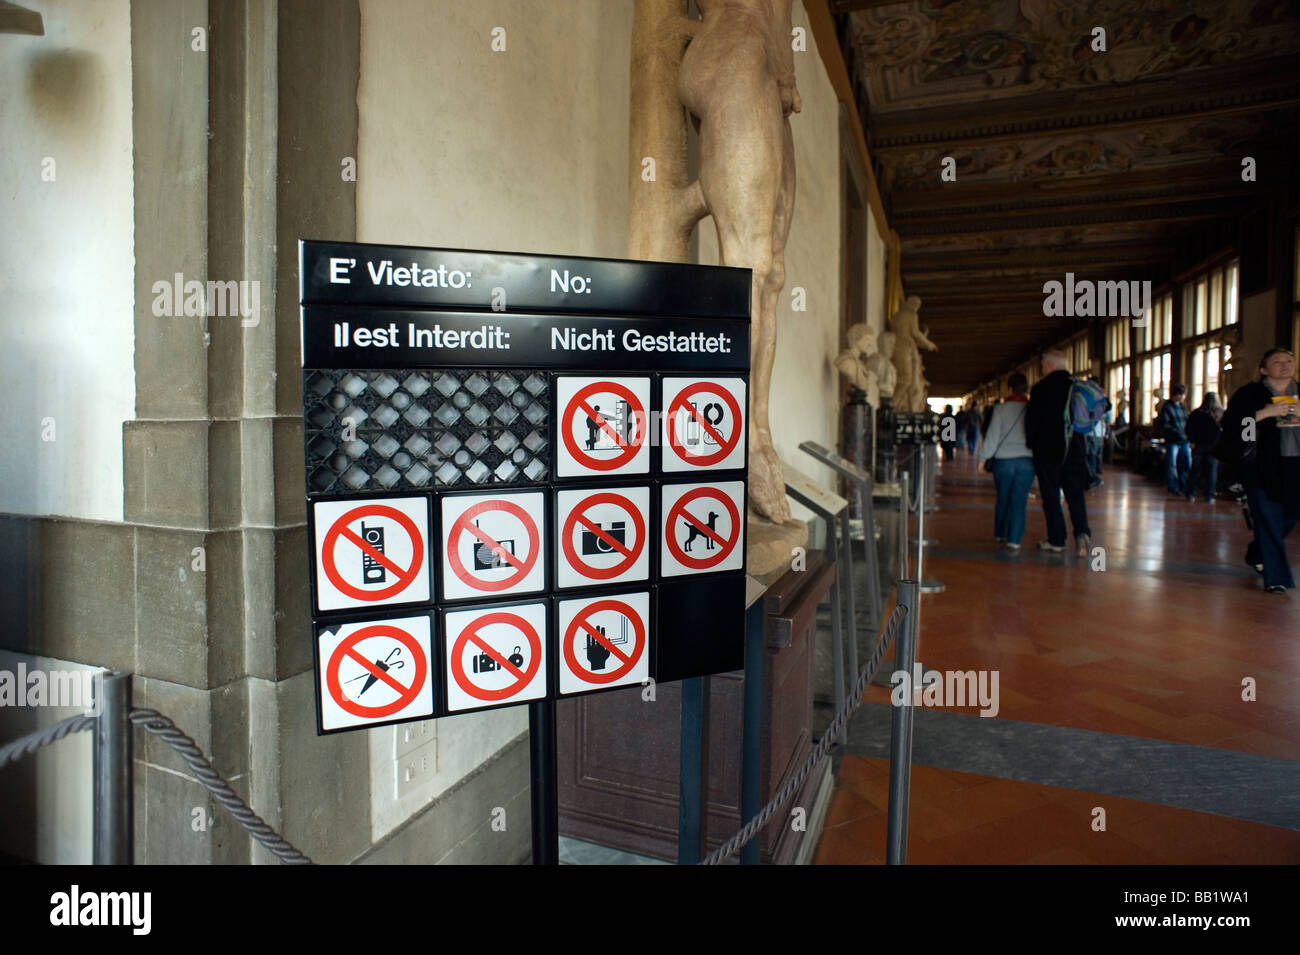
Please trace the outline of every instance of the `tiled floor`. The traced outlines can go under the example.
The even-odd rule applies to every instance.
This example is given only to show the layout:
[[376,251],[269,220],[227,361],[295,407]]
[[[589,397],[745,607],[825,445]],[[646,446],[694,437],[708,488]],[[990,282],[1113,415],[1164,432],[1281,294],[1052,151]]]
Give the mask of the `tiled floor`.
[[[1194,746],[1201,766],[1209,749],[1224,752],[1222,777],[1208,783],[1221,794],[1253,784],[1232,774],[1243,765],[1232,753],[1272,757],[1269,785],[1300,790],[1300,595],[1268,596],[1240,559],[1248,537],[1238,506],[1229,501],[1189,504],[1137,476],[1109,471],[1104,486],[1088,496],[1094,550],[1091,559],[1041,554],[1033,548],[1045,534],[1040,505],[1031,499],[1025,549],[1014,555],[992,541],[992,482],[961,452],[940,476],[940,510],[927,517],[927,533],[939,541],[927,551],[925,575],[945,582],[945,592],[923,597],[919,656],[928,670],[999,670],[999,730],[1036,723]],[[1300,862],[1300,812],[1286,827],[1164,805],[1176,801],[1167,781],[1150,783],[1151,802],[1088,792],[1088,779],[1032,782],[1033,771],[1008,770],[1004,737],[997,771],[1017,779],[956,773],[941,767],[917,766],[913,775],[909,862],[1195,863]],[[817,862],[880,862],[884,851],[887,763],[846,754]],[[1123,792],[1143,792],[1147,776],[1140,760],[1133,760]],[[1099,806],[1106,811],[1106,831],[1094,831],[1092,811]],[[866,699],[887,705],[890,690],[873,686]],[[1160,760],[1177,759],[1177,747],[1158,747]],[[1253,681],[1255,700],[1243,700],[1243,681]],[[1300,541],[1291,541],[1292,561],[1300,567]]]

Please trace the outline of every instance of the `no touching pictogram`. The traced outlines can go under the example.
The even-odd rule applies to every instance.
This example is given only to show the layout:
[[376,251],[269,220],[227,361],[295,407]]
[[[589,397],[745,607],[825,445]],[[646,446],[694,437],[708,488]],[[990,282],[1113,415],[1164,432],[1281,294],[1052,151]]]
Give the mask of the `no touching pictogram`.
[[536,492],[509,495],[444,498],[442,502],[444,555],[443,593],[447,599],[495,594],[526,593],[543,589],[544,565],[539,559],[542,549],[543,494]]
[[563,665],[560,675],[560,693],[571,693],[641,682],[648,676],[648,592],[606,598],[588,598],[560,602],[560,618]]
[[743,525],[743,503],[744,487],[741,482],[726,482],[713,486],[693,486],[669,485],[663,488],[664,520],[662,530],[663,541],[662,572],[664,576],[738,569],[743,565],[743,549],[740,545]]
[[649,401],[649,378],[637,378],[611,380],[561,377],[557,382],[557,402],[563,409],[560,419],[560,446],[557,450],[557,477],[569,477],[586,475],[644,473],[648,471],[646,407]]
[[742,379],[724,379],[716,381],[693,381],[686,379],[665,379],[663,397],[667,410],[664,416],[664,442],[673,453],[664,455],[663,466],[666,471],[681,471],[705,468],[716,469],[740,468],[744,466],[743,436],[745,425],[745,385]]
[[318,609],[327,610],[429,600],[431,590],[427,559],[428,505],[420,498],[393,498],[360,503],[341,501],[316,502],[314,506]]
[[321,664],[321,727],[326,731],[353,726],[429,717],[434,713],[430,666],[431,632],[429,617],[423,616],[405,619],[341,625],[336,632],[325,630],[319,636],[318,658]]
[[650,495],[648,486],[606,491],[561,491],[557,496],[557,519],[562,556],[557,566],[557,584],[562,587],[643,579],[648,576],[647,524],[644,515],[648,513]]
[[535,604],[501,610],[478,610],[447,613],[448,709],[461,710],[492,704],[512,703],[546,696],[544,661],[545,604]]

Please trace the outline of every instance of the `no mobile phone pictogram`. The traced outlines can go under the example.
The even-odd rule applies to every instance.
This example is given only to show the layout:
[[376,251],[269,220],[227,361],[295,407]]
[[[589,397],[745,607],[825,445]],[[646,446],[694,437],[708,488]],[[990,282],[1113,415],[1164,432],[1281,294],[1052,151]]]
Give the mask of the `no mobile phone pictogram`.
[[665,443],[673,452],[672,456],[664,455],[665,470],[675,471],[703,468],[739,468],[744,466],[742,441],[745,425],[743,407],[745,392],[744,382],[739,379],[725,379],[721,381],[689,381],[669,379],[664,382],[665,400],[668,406],[664,418]]
[[557,456],[557,476],[570,477],[588,474],[642,473],[648,471],[648,456],[644,453],[648,429],[646,409],[649,395],[649,379],[599,380],[562,378],[557,382],[557,396],[564,409],[560,417],[560,445]]
[[420,498],[395,498],[360,503],[340,501],[315,502],[314,509],[316,531],[317,605],[322,610],[427,600],[432,592],[426,563],[428,516],[427,504]]

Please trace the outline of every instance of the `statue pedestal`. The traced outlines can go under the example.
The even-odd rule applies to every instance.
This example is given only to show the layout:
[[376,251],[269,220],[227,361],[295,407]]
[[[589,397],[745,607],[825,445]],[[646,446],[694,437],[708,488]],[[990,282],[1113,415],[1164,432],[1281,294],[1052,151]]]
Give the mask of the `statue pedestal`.
[[894,415],[891,396],[881,396],[881,407],[876,412],[875,439],[876,443],[875,466],[875,479],[878,484],[892,485],[897,483],[898,479],[893,436],[894,429],[893,422]]
[[[871,474],[875,428],[874,412],[867,400],[866,393],[854,387],[851,391],[849,400],[844,407],[841,420],[841,455]],[[855,521],[861,521],[863,517],[860,497],[855,486],[850,486],[848,480],[841,477],[839,493],[850,501],[850,516]]]

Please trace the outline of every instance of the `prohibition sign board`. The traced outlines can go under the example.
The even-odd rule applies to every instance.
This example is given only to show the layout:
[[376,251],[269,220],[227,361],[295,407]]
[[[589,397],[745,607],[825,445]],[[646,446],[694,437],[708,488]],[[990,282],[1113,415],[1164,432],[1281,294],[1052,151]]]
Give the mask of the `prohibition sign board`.
[[744,483],[738,481],[706,485],[665,485],[662,490],[662,528],[661,575],[666,577],[741,569],[743,565]]
[[562,477],[648,473],[649,467],[647,408],[649,404],[650,378],[628,378],[608,379],[560,376],[557,380],[557,406],[562,408],[556,454],[556,475]]
[[745,467],[745,449],[744,445],[746,385],[742,378],[729,378],[706,381],[666,378],[663,383],[663,399],[666,410],[663,417],[664,445],[673,452],[663,454],[663,470],[668,471],[689,471],[699,469],[736,469]]
[[352,501],[327,500],[314,503],[315,552],[317,608],[322,611],[400,603],[429,601],[432,591],[428,559],[429,521],[428,506],[423,498],[406,497]]
[[434,696],[429,662],[432,658],[432,630],[429,616],[340,625],[335,631],[323,630],[318,634],[319,692],[321,726],[323,731],[432,717],[434,710]]
[[451,496],[442,498],[442,528],[443,558],[442,591],[445,599],[537,592],[544,588],[545,563],[540,559],[545,543],[543,532],[544,494],[539,491],[490,495]]
[[568,694],[643,682],[649,676],[648,623],[649,592],[560,601],[559,623],[562,665],[559,672],[559,692]]
[[455,711],[498,705],[508,705],[527,700],[543,698],[548,694],[545,662],[546,604],[537,603],[498,609],[487,608],[447,612],[445,619],[448,710]]
[[567,587],[613,583],[647,579],[649,571],[648,525],[645,515],[649,514],[650,492],[649,486],[600,490],[567,490],[557,492],[556,519],[561,552],[556,567],[557,587]]

